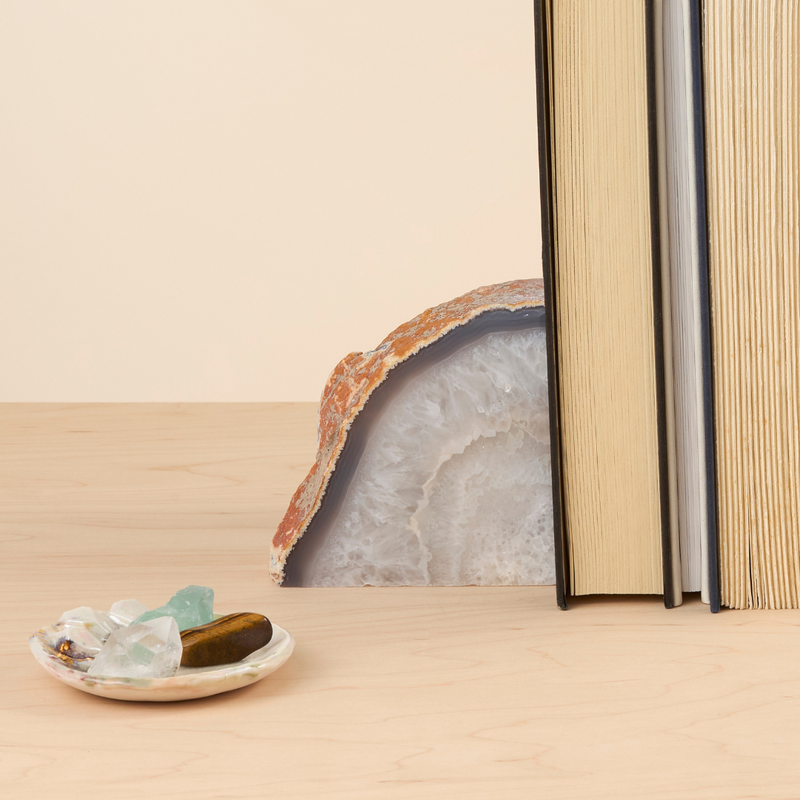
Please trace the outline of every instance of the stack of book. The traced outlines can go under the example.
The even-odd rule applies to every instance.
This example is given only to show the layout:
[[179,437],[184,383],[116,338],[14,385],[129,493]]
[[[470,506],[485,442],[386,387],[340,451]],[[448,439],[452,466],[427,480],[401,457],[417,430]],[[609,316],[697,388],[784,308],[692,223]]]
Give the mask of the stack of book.
[[564,608],[570,595],[590,594],[663,594],[667,607],[680,604],[683,592],[699,592],[714,612],[720,608],[784,608],[800,606],[800,33],[800,1],[783,0],[536,0],[537,83],[544,261],[547,308],[558,602]]

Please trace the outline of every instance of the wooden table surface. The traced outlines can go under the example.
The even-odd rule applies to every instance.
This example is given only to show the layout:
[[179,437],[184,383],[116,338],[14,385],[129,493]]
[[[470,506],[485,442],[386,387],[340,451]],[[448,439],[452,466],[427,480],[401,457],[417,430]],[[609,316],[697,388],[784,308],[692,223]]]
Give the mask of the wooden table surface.
[[[729,611],[713,616],[696,600],[667,612],[658,599],[598,598],[575,603],[567,613],[556,609],[553,588],[277,589],[268,578],[268,541],[316,449],[314,405],[0,405],[0,797],[205,798],[658,798],[800,798],[800,611]],[[126,703],[97,698],[63,686],[45,673],[29,653],[27,638],[36,627],[53,622],[66,609],[85,604],[105,610],[116,599],[134,597],[153,607],[190,582],[214,587],[219,611],[262,611],[296,636],[296,653],[278,672],[239,692],[180,704]]]

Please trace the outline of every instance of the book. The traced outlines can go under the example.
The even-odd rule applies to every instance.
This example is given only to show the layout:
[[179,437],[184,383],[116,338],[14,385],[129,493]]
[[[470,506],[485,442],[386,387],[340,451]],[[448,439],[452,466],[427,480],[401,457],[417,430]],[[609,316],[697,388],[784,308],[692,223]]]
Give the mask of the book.
[[794,1],[767,3],[760,0],[706,0],[703,6],[704,107],[705,111],[709,278],[711,305],[721,603],[732,608],[797,608],[800,603],[800,447],[798,403],[800,396],[800,227],[800,62],[796,51],[800,37],[800,4]]
[[692,0],[655,0],[654,9],[657,41],[656,88],[659,152],[659,189],[662,226],[666,233],[661,239],[664,293],[665,360],[670,467],[671,515],[679,537],[682,591],[701,591],[702,599],[718,611],[719,599],[717,556],[714,432],[705,173],[705,148],[700,4]]
[[667,608],[681,603],[682,591],[699,591],[714,611],[719,609],[713,395],[705,186],[703,79],[699,8],[687,0],[610,0],[601,4],[574,0],[536,0],[535,15],[544,274],[547,296],[554,507],[558,604],[566,608],[568,596],[584,594],[663,594]]

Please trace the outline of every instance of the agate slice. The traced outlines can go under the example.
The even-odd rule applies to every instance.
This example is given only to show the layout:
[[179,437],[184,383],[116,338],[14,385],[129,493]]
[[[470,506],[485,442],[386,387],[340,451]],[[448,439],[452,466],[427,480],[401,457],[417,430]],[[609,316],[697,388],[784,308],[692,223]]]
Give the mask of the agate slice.
[[541,280],[522,280],[483,288],[427,311],[389,335],[376,350],[346,356],[328,379],[320,406],[318,455],[311,471],[296,492],[272,542],[270,571],[275,581],[287,586],[468,585],[554,584],[555,580],[543,286]]

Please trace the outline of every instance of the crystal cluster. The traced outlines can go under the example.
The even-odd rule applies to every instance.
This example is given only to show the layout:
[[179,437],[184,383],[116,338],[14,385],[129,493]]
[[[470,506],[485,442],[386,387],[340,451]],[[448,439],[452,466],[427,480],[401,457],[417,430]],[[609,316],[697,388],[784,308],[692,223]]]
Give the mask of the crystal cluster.
[[88,670],[89,675],[135,678],[162,678],[171,676],[176,672],[181,661],[182,647],[177,624],[172,616],[161,616],[154,619],[120,628],[111,634],[104,647],[94,659]]
[[55,657],[94,677],[163,678],[173,676],[180,666],[193,667],[215,666],[240,660],[268,644],[272,636],[272,624],[262,614],[246,613],[232,614],[215,620],[213,610],[214,591],[209,588],[191,585],[177,592],[164,606],[151,610],[135,599],[117,601],[107,613],[84,607],[65,612],[56,624],[39,632],[39,639]]
[[88,672],[92,676],[147,678],[167,677],[177,672],[182,656],[180,632],[212,621],[214,592],[209,587],[189,586],[177,592],[164,606],[152,611],[135,599],[121,600],[113,604],[108,613],[87,607],[80,607],[64,613],[56,624],[40,631],[40,639],[52,654],[74,668]]
[[214,619],[214,591],[205,586],[188,586],[174,594],[167,603],[151,611],[137,600],[118,600],[107,613],[84,606],[63,613],[57,623],[38,632],[40,640],[56,658],[94,677],[115,678],[167,678],[176,673],[179,667],[211,667],[236,662],[267,645],[272,638],[272,624],[263,614],[241,613]]

